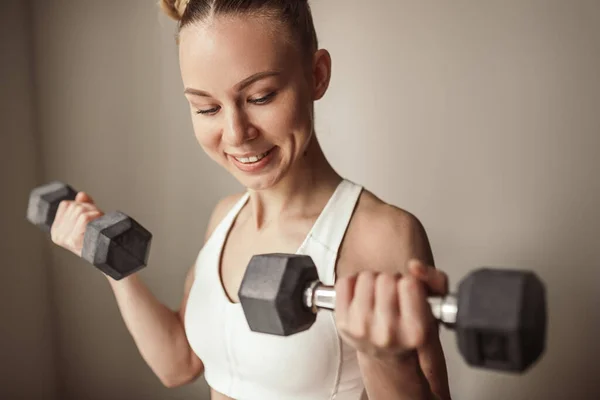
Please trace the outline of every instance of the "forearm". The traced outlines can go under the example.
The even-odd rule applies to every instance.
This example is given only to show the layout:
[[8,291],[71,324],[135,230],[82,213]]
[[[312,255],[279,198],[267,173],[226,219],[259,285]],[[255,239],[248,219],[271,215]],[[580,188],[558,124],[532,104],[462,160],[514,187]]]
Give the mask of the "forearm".
[[438,399],[432,391],[428,382],[420,367],[418,357],[416,354],[401,358],[397,357],[385,359],[385,360],[369,356],[357,351],[358,359],[369,400],[436,400]]
[[201,362],[194,356],[187,340],[183,323],[177,313],[160,303],[141,280],[137,273],[118,281],[107,277],[116,298],[122,317],[142,356],[152,370],[166,386],[176,386],[189,382],[201,373],[203,369]]

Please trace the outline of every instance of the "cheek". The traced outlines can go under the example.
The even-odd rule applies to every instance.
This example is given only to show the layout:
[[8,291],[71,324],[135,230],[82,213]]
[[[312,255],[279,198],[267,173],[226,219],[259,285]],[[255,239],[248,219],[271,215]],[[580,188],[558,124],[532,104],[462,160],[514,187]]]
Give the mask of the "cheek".
[[220,142],[220,138],[218,129],[210,126],[210,124],[204,124],[194,121],[193,124],[194,134],[198,142],[205,151],[209,153],[212,152],[216,152],[219,150]]
[[262,110],[259,119],[261,122],[263,132],[268,132],[280,138],[286,138],[292,135],[296,135],[304,133],[310,133],[311,125],[309,109],[299,94],[291,93],[280,99],[279,106],[276,108]]

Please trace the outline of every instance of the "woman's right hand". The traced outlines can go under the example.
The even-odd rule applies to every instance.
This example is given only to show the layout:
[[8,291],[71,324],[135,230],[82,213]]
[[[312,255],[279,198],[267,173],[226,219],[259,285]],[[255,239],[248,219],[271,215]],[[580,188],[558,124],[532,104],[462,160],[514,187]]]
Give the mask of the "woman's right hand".
[[96,206],[93,199],[84,192],[79,192],[76,196],[75,200],[69,201],[63,201],[59,204],[55,218],[51,227],[51,238],[54,243],[70,251],[80,257],[82,256],[82,252],[85,230],[90,222],[104,215]]

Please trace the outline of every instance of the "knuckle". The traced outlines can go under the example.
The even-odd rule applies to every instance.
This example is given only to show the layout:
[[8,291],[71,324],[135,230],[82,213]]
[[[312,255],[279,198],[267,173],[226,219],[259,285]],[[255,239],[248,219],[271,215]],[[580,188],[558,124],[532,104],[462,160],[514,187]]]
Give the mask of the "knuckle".
[[409,335],[407,335],[407,344],[412,348],[421,348],[424,344],[426,340],[426,330],[422,324],[414,324],[412,327]]
[[70,205],[70,201],[67,200],[63,200],[59,202],[57,209],[56,215],[59,216],[63,214],[69,207]]
[[52,236],[52,241],[57,245],[62,246],[64,242],[64,237],[61,235],[57,233],[54,233]]
[[383,327],[377,330],[373,337],[372,341],[374,345],[380,348],[390,348],[393,343],[391,331],[390,327]]
[[360,340],[364,340],[368,339],[369,335],[369,331],[368,324],[365,319],[361,321],[357,321],[352,327],[351,334],[355,339]]
[[343,333],[348,333],[349,331],[347,322],[345,318],[340,318],[336,317],[336,326],[339,331]]
[[404,325],[401,336],[402,342],[406,347],[416,349],[423,347],[427,340],[427,327],[423,321],[413,321],[410,323]]
[[362,330],[358,325],[355,320],[349,320],[345,322],[346,329],[346,333],[352,337],[352,338],[357,339],[359,338]]

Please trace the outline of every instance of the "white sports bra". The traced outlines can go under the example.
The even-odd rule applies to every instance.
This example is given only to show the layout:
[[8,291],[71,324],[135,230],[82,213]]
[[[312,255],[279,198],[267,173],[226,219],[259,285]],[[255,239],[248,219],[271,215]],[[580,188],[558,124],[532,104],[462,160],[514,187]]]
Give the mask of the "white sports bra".
[[[224,243],[236,217],[249,198],[246,192],[220,223],[199,253],[195,266],[195,280],[189,295],[185,318],[185,328],[190,345],[205,366],[205,379],[213,389],[237,400],[359,400],[363,394],[364,387],[355,350],[344,343],[338,335],[333,314],[328,311],[320,311],[313,326],[306,331],[285,337],[252,332],[249,328],[240,303],[231,303],[224,290],[219,275],[219,262]],[[344,179],[336,189],[297,252],[311,256],[317,267],[320,280],[327,285],[335,285],[335,266],[339,248],[363,187]]]

